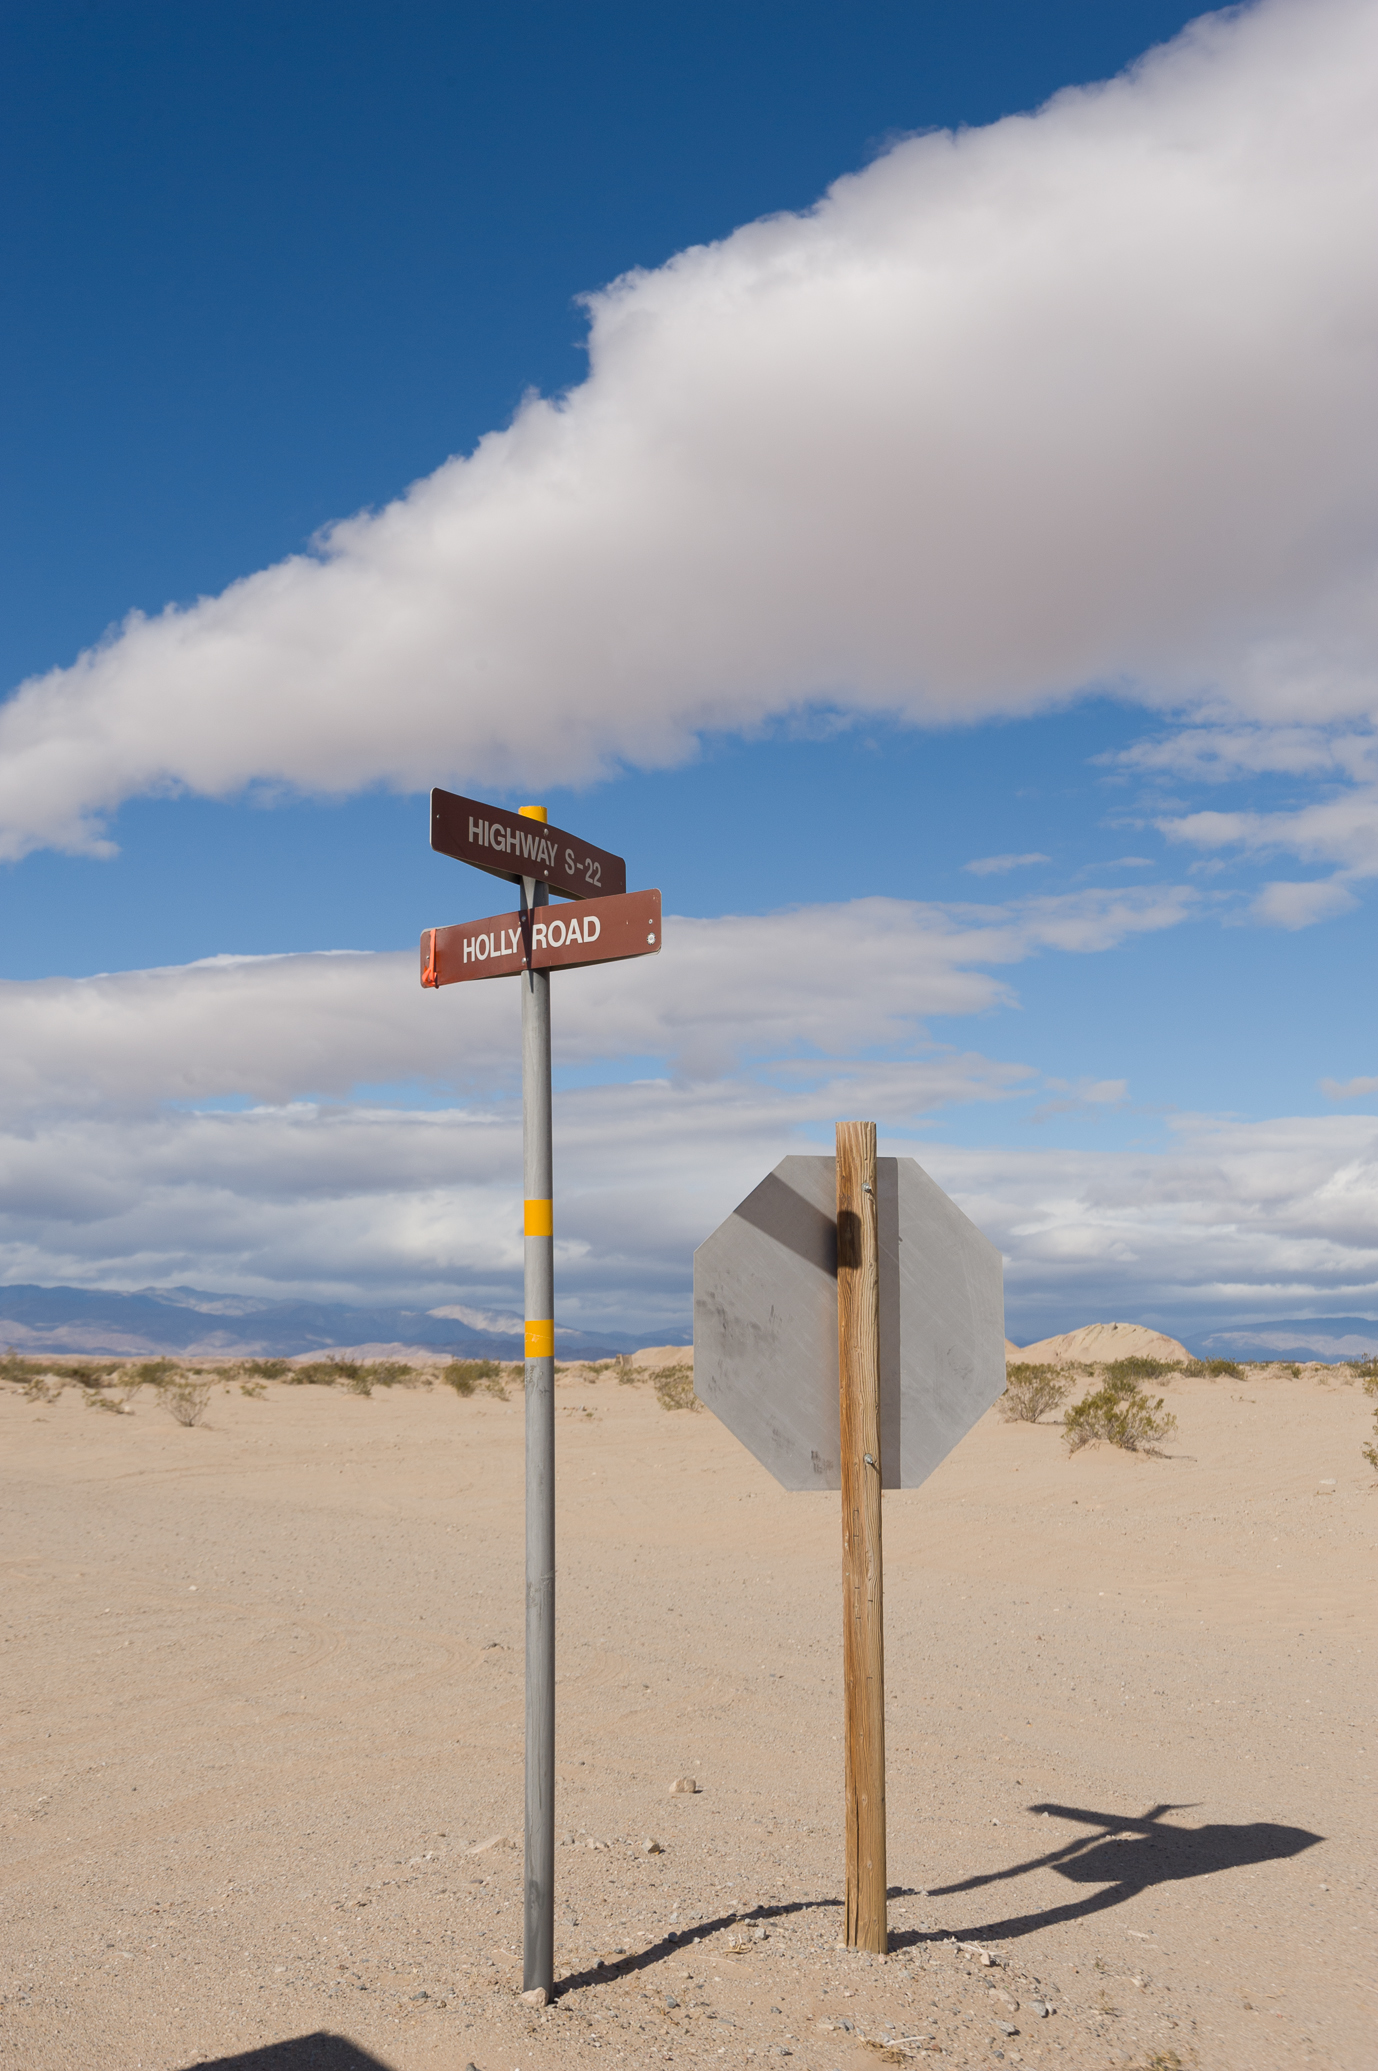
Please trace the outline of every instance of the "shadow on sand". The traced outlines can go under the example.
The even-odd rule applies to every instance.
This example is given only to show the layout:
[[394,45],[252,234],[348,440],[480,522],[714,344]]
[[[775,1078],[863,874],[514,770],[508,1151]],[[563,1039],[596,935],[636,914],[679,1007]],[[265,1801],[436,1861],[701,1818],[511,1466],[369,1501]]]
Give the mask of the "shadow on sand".
[[267,2044],[244,2053],[212,2060],[201,2059],[187,2071],[391,2071],[391,2067],[346,2039],[323,2031]]
[[1118,1905],[1155,1886],[1294,1856],[1325,1838],[1306,1830],[1269,1822],[1187,1828],[1161,1824],[1165,1813],[1191,1808],[1160,1803],[1138,1820],[1053,1803],[1030,1806],[1031,1812],[1078,1823],[1091,1828],[1043,1854],[989,1874],[930,1889],[928,1896],[943,1897],[981,1890],[1048,1867],[1072,1883],[1104,1887],[1063,1905],[945,1930],[941,1936],[908,1930],[891,1936],[892,1948],[949,1938],[977,1941],[1018,1937],[1055,1924],[1085,1918]]
[[[947,1897],[988,1888],[1048,1867],[1073,1883],[1103,1888],[1059,1906],[937,1931],[897,1930],[889,1937],[891,1950],[956,1939],[975,1942],[1012,1939],[1064,1922],[1088,1917],[1135,1897],[1154,1886],[1294,1856],[1325,1838],[1306,1830],[1270,1822],[1185,1828],[1161,1824],[1166,1813],[1192,1808],[1160,1803],[1139,1820],[1054,1804],[1038,1804],[1028,1810],[1092,1828],[1057,1847],[1002,1870],[927,1890],[928,1897]],[[717,1933],[802,1914],[842,1910],[838,1899],[759,1905],[748,1912],[730,1911],[622,1957],[556,1979],[555,1997],[648,1970]],[[198,2065],[194,2071],[391,2071],[389,2067],[343,2038],[320,2032]],[[909,1887],[891,1886],[890,1899],[919,1895]]]

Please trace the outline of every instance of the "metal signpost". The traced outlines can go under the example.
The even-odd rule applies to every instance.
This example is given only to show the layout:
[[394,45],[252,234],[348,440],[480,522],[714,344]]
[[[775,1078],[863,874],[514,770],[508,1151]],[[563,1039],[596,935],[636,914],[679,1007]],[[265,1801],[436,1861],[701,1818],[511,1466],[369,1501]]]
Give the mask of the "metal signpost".
[[[447,928],[427,929],[421,937],[421,982],[425,988],[514,974],[522,980],[526,1530],[525,1601],[525,1846],[523,1991],[546,2000],[553,1989],[555,1582],[553,1207],[550,969],[657,953],[661,945],[660,892],[627,893],[624,860],[548,825],[544,807],[526,807],[515,813],[435,789],[431,800],[431,846],[442,853],[522,885],[521,910]],[[552,889],[579,903],[573,908],[550,908]]]
[[1002,1262],[998,1251],[912,1159],[877,1158],[874,1123],[838,1123],[835,1158],[792,1156],[784,1159],[696,1251],[694,1263],[695,1393],[787,1489],[841,1489],[843,1548],[847,1945],[884,1953],[887,1947],[881,1489],[917,1487],[1005,1389]]

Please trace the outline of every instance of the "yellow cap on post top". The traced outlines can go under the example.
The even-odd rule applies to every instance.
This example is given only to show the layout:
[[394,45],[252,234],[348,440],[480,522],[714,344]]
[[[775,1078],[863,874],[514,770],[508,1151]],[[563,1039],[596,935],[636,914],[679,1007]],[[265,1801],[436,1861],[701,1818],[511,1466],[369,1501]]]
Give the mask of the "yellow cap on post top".
[[548,823],[548,813],[546,808],[542,806],[524,806],[518,810],[518,816],[531,818],[542,823]]

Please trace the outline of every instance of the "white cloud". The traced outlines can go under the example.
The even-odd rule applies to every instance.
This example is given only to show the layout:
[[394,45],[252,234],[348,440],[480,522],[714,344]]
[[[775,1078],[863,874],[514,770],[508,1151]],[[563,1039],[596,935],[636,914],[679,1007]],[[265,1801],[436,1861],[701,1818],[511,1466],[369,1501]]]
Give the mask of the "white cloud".
[[973,860],[961,866],[968,872],[979,876],[1001,874],[1024,867],[1050,861],[1049,856],[1041,852],[1031,852],[1023,854],[1006,854],[990,856]]
[[1369,712],[1378,637],[1374,219],[1378,200],[1378,14],[1367,0],[1270,0],[1200,21],[1110,85],[1062,93],[1035,116],[905,141],[804,214],[771,217],[591,299],[590,377],[565,399],[528,401],[513,423],[382,511],[339,524],[318,547],[184,610],[131,620],[105,645],[26,687],[0,711],[0,854],[46,844],[99,851],[104,816],[127,796],[181,787],[222,797],[255,780],[340,794],[370,784],[575,782],[622,762],[653,767],[686,755],[701,729],[740,729],[815,702],[933,722],[1031,710],[1089,687],[1273,721],[1327,721]]
[[[1166,1151],[958,1149],[913,1129],[914,1090],[902,1069],[853,1064],[817,1083],[735,1078],[704,1085],[661,1083],[568,1089],[557,1100],[556,1155],[558,1317],[564,1326],[658,1330],[684,1323],[692,1249],[786,1151],[825,1149],[839,1113],[878,1115],[884,1150],[914,1154],[1006,1254],[1007,1303],[1024,1340],[1098,1316],[1213,1325],[1249,1316],[1372,1312],[1378,1297],[1378,1121],[1347,1116],[1246,1125],[1187,1119]],[[436,1112],[298,1106],[229,1114],[50,1121],[7,1136],[0,1159],[0,1259],[6,1281],[192,1285],[512,1314],[521,1303],[520,1121],[515,1102],[492,1098]]]
[[[1096,1316],[1216,1319],[1317,1309],[1363,1313],[1378,1297],[1378,1120],[1350,1115],[1243,1126],[1186,1118],[1159,1152],[955,1149],[929,1132],[954,1102],[1008,1103],[1052,1092],[1083,1112],[1107,1113],[1127,1097],[1123,1079],[1048,1082],[1020,1063],[940,1045],[923,1018],[1003,996],[991,965],[1033,955],[1062,934],[1078,949],[1117,926],[1171,924],[1171,901],[1105,893],[954,913],[880,900],[751,920],[668,923],[666,956],[559,978],[554,1019],[558,1067],[579,1066],[556,1100],[557,1259],[562,1326],[658,1330],[684,1322],[692,1248],[787,1150],[824,1148],[839,1114],[875,1114],[888,1149],[915,1153],[1007,1254],[1010,1307],[1027,1336]],[[215,961],[178,970],[4,986],[0,1089],[10,1118],[0,1139],[0,1280],[116,1286],[193,1284],[241,1294],[303,1294],[508,1316],[519,1308],[521,1270],[517,988],[493,983],[422,995],[409,957],[326,956]],[[452,1080],[462,1056],[464,1088],[440,1104],[405,1106],[385,1083]],[[215,1097],[239,1092],[257,1103],[240,1111],[216,1111]],[[694,1071],[659,1065],[678,1052],[697,1059]]]
[[[667,916],[665,955],[559,975],[553,1029],[560,1065],[652,1057],[685,1079],[719,1076],[746,1060],[817,1054],[836,1057],[914,1042],[928,1018],[983,1011],[1011,998],[995,971],[1049,948],[1085,953],[1176,925],[1195,910],[1194,894],[1179,886],[1087,890],[994,906],[944,907],[877,898],[774,914],[702,920]],[[6,1041],[0,1048],[0,1098],[10,1113],[129,1111],[236,1096],[269,1104],[414,1081],[490,1091],[515,1076],[519,1001],[516,986],[499,982],[425,992],[416,956],[332,953],[257,958],[219,957],[185,967],[83,978],[0,982]],[[907,1068],[927,1077],[914,1105],[976,1096],[977,1079],[991,1070],[937,1051]]]
[[1370,730],[1295,725],[1185,727],[1099,759],[1123,769],[1151,775],[1167,775],[1197,782],[1222,782],[1259,774],[1314,775],[1354,778],[1373,774],[1378,740]]
[[1348,1116],[1319,1120],[1307,1117],[1245,1124],[1192,1116],[1176,1120],[1169,1150],[1094,1153],[981,1151],[932,1147],[919,1153],[925,1165],[1005,1251],[1007,1304],[1023,1318],[1024,1342],[1071,1321],[1117,1316],[1169,1323],[1182,1329],[1251,1316],[1366,1312],[1378,1301],[1378,1121]]
[[1166,838],[1205,851],[1218,866],[1221,852],[1232,849],[1248,859],[1286,853],[1304,863],[1340,865],[1330,879],[1269,882],[1263,887],[1249,908],[1253,919],[1295,930],[1352,909],[1357,902],[1350,885],[1378,876],[1378,785],[1369,783],[1350,786],[1300,808],[1271,811],[1201,811],[1157,821]]
[[1320,1081],[1320,1089],[1329,1100],[1346,1101],[1357,1098],[1367,1097],[1378,1091],[1378,1077],[1361,1077],[1354,1077],[1343,1083],[1327,1078]]
[[1266,924],[1297,930],[1353,909],[1357,902],[1345,884],[1335,879],[1306,881],[1273,881],[1266,884],[1252,903],[1250,910],[1253,916]]

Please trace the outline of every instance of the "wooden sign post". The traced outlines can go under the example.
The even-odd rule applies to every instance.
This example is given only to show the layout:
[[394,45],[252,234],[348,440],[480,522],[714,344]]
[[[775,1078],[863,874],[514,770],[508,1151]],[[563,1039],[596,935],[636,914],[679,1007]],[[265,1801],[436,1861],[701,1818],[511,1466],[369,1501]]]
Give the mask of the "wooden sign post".
[[845,1945],[883,1954],[887,1951],[887,1911],[881,1453],[879,1402],[880,1340],[876,1126],[872,1121],[836,1124],[837,1306],[843,1571],[844,1767],[846,1858]]
[[694,1391],[787,1490],[842,1491],[844,1621],[846,1945],[879,1953],[888,1948],[881,1491],[918,1488],[1005,1387],[1002,1256],[912,1158],[878,1157],[874,1122],[837,1124],[835,1157],[790,1154],[779,1163],[696,1250],[694,1266]]
[[[431,843],[434,850],[521,885],[521,910],[421,934],[421,986],[433,990],[464,981],[517,975],[522,985],[526,1514],[525,1633],[525,1852],[523,1950],[523,1993],[536,2004],[549,2000],[554,1984],[555,1732],[555,1455],[552,1110],[550,969],[658,953],[661,941],[660,892],[627,893],[624,860],[548,824],[546,808],[532,806],[510,811],[435,789],[431,801]],[[551,908],[550,890],[566,894],[575,905]]]

